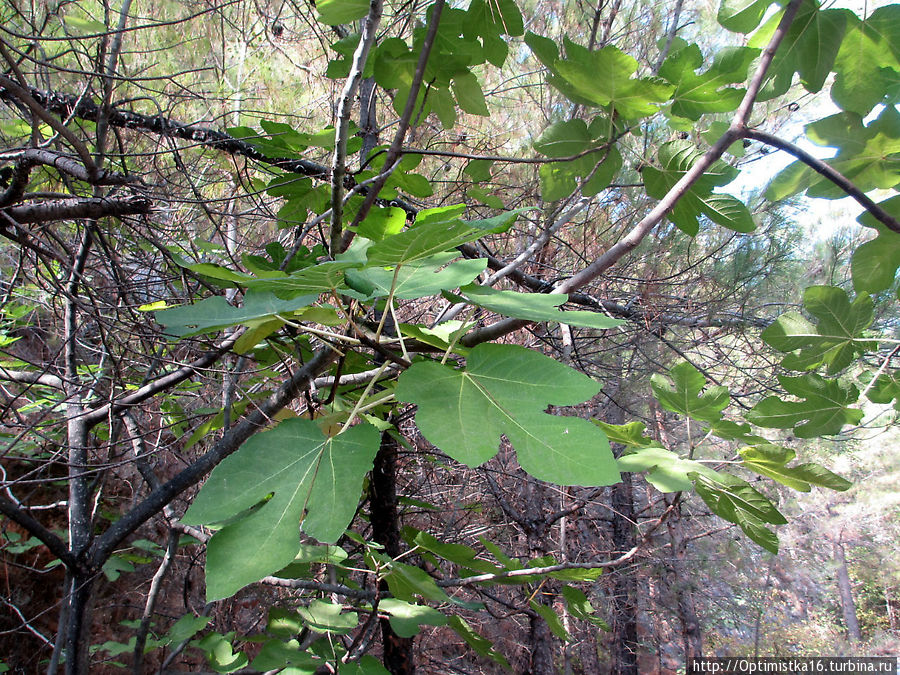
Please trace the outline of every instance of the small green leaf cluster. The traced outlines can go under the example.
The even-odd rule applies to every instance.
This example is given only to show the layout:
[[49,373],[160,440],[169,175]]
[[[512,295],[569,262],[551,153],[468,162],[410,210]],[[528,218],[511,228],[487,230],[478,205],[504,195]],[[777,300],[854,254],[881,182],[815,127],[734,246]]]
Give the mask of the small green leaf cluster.
[[[655,374],[650,381],[654,396],[664,409],[701,423],[706,439],[716,437],[721,442],[739,442],[742,446],[733,460],[693,458],[697,448],[693,447],[689,457],[683,457],[643,435],[644,424],[635,422],[624,425],[613,425],[597,422],[607,433],[611,441],[623,444],[629,450],[617,460],[621,471],[646,472],[647,481],[662,492],[695,491],[714,514],[739,526],[751,540],[773,553],[778,552],[778,537],[770,527],[787,522],[774,503],[746,480],[713,465],[739,468],[774,480],[788,487],[805,492],[816,486],[845,491],[851,484],[820,465],[813,463],[790,465],[797,453],[752,432],[750,426],[725,419],[723,413],[730,401],[729,389],[721,386],[707,386],[706,378],[689,362],[681,362],[670,369],[668,378]],[[776,424],[765,417],[765,411],[773,407],[779,410],[797,408],[773,397],[762,401],[746,415],[746,419],[760,426],[787,427],[780,419]],[[827,415],[827,411],[817,407],[818,401],[807,401],[802,411],[794,411],[802,419]],[[841,424],[832,431],[817,428],[816,436],[839,431]]]

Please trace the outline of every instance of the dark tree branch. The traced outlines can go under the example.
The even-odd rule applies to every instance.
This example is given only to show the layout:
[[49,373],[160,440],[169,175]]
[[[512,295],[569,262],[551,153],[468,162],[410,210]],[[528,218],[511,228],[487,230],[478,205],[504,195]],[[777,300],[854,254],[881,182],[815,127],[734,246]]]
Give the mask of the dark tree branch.
[[[71,144],[81,159],[88,172],[95,176],[98,169],[86,147],[80,139],[59,120],[53,117],[45,106],[31,94],[28,88],[17,83],[4,75],[0,73],[0,88],[15,97],[18,102],[25,105],[35,117],[40,118]],[[4,56],[6,49],[2,49]]]
[[145,214],[151,210],[152,202],[147,198],[136,194],[122,197],[80,198],[54,200],[8,207],[3,212],[20,224],[38,224],[57,220],[90,219],[94,220],[109,216],[119,216]]
[[753,139],[787,152],[833,183],[861,205],[879,221],[893,231],[900,233],[900,222],[888,213],[871,199],[849,179],[822,160],[816,158],[796,145],[766,132],[754,129],[747,129],[742,135],[746,138]]
[[0,154],[0,161],[6,160],[16,162],[11,183],[5,192],[0,195],[0,208],[14,203],[22,198],[27,185],[31,169],[39,165],[46,165],[82,181],[96,185],[119,185],[136,182],[136,178],[124,176],[102,169],[93,174],[80,162],[72,158],[49,150],[34,148],[28,148]]
[[300,368],[265,401],[222,436],[208,451],[171,479],[152,491],[148,496],[128,512],[95,540],[85,555],[85,559],[90,568],[99,568],[117,546],[140,526],[159,512],[180,493],[197,483],[223,459],[237,450],[247,439],[272,422],[273,416],[288,404],[337,358],[337,353],[329,348],[323,348],[308,362]]
[[[234,155],[243,156],[275,166],[287,172],[327,180],[328,168],[305,159],[271,158],[265,155],[247,141],[237,139],[226,133],[199,125],[186,124],[159,116],[152,116],[113,108],[109,113],[107,123],[112,127],[138,130],[192,142]],[[103,115],[102,108],[91,100],[64,93],[30,88],[26,93],[49,112],[65,117],[70,116],[89,121],[97,122]],[[15,91],[0,85],[0,99],[12,102],[21,100]]]
[[73,570],[78,569],[78,563],[74,556],[67,550],[65,542],[46,528],[23,509],[4,497],[0,496],[0,513],[23,527],[33,536],[40,540],[49,549],[52,554],[62,561],[66,567]]

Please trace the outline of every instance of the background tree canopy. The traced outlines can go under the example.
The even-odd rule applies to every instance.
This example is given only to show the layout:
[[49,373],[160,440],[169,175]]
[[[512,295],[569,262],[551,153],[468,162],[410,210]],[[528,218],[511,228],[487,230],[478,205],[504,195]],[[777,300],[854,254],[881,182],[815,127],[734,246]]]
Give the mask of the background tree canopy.
[[[27,3],[14,0],[0,7],[0,441],[0,552],[5,562],[0,667],[22,672],[171,672],[170,667],[285,673],[628,673],[675,670],[689,657],[715,653],[812,653],[896,647],[898,570],[867,563],[862,549],[895,543],[896,510],[873,499],[889,486],[895,451],[862,452],[876,428],[889,436],[898,397],[895,277],[900,263],[900,5],[857,12],[808,0],[722,0],[721,4],[484,0],[399,3],[380,0],[142,0]],[[766,614],[799,594],[804,620],[834,629],[820,644]],[[819,201],[850,201],[841,229],[823,237]],[[833,572],[836,590],[829,606],[814,585]]]

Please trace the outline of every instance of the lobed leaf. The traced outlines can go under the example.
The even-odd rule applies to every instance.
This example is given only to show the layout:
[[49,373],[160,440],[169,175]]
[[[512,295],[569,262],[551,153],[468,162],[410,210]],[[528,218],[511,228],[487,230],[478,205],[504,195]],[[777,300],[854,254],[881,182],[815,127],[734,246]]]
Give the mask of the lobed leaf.
[[481,344],[470,351],[465,370],[431,362],[417,362],[400,376],[396,395],[398,400],[418,404],[417,425],[426,438],[456,460],[473,467],[481,464],[497,454],[501,434],[506,436],[516,450],[521,467],[535,477],[562,485],[605,485],[618,481],[619,477],[607,438],[598,427],[581,418],[551,415],[544,412],[548,405],[571,405],[582,402],[599,392],[599,385],[588,377],[539,353],[515,345]]
[[858,391],[855,386],[838,380],[828,380],[812,372],[798,377],[779,376],[779,381],[788,393],[801,399],[800,401],[786,401],[776,396],[769,396],[758,402],[745,417],[752,423],[763,427],[784,429],[793,428],[798,437],[805,438],[837,434],[846,425],[855,425],[863,419],[863,411],[848,407],[858,400]]
[[333,543],[342,535],[356,511],[356,495],[379,447],[380,434],[372,425],[360,424],[333,438],[326,438],[315,421],[293,418],[279,423],[275,428],[252,437],[214,469],[182,520],[187,524],[206,525],[233,518],[212,536],[207,548],[207,596],[210,601],[228,597],[241,588],[283,568],[293,561],[300,547],[298,524],[309,534],[322,542]]

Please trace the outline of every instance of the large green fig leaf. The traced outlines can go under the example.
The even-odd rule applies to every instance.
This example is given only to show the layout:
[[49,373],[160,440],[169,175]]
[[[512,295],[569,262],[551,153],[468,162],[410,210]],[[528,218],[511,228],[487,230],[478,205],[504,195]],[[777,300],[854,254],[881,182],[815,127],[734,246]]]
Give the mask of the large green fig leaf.
[[749,33],[757,27],[771,4],[771,0],[722,0],[717,15],[717,20],[722,26],[731,31],[743,33]]
[[[842,41],[849,20],[855,20],[855,16],[848,9],[820,9],[817,2],[803,2],[775,55],[767,74],[767,81],[760,93],[760,100],[766,100],[785,94],[791,86],[794,73],[798,73],[801,83],[808,92],[819,92],[831,70]],[[749,43],[751,47],[764,48],[769,41],[771,33],[768,29],[778,23],[781,17],[780,13],[773,16],[764,28],[755,34]]]
[[560,59],[557,48],[553,43],[529,32],[524,39],[535,55],[550,71],[547,81],[572,101],[594,107],[612,106],[623,119],[632,119],[650,115],[657,111],[659,103],[667,100],[674,88],[659,77],[632,77],[638,70],[638,61],[611,45],[597,50],[590,50],[564,38],[567,59]]
[[763,399],[746,415],[746,419],[757,426],[784,429],[793,428],[797,436],[803,438],[837,434],[846,424],[857,424],[863,417],[863,411],[847,407],[858,401],[858,391],[855,386],[838,380],[826,379],[813,372],[797,377],[778,376],[779,381],[788,393],[802,400],[798,401],[785,401],[774,395]]
[[621,425],[609,424],[593,418],[591,421],[602,429],[611,443],[618,443],[630,448],[642,448],[658,446],[658,442],[643,434],[647,426],[642,422],[636,421]]
[[887,370],[886,372],[882,372],[869,387],[866,395],[869,400],[875,403],[882,404],[888,404],[894,402],[894,408],[900,411],[900,371],[894,370]]
[[717,472],[696,461],[682,458],[672,452],[661,447],[650,446],[638,449],[623,455],[617,461],[621,471],[638,472],[647,471],[647,481],[662,492],[689,491],[693,486],[693,475],[700,474],[706,475],[713,480],[717,480],[719,476]]
[[449,219],[437,218],[422,222],[417,218],[416,224],[409,229],[387,238],[371,246],[367,251],[368,265],[373,266],[389,267],[417,261],[454,248],[461,244],[473,241],[493,232],[503,232],[511,226],[520,213],[530,209],[524,208],[505,212],[492,218],[475,221],[464,221],[454,218]]
[[587,123],[581,119],[556,122],[547,127],[541,135],[534,143],[534,149],[548,157],[567,157],[578,154],[592,146],[594,140],[589,132]]
[[361,262],[346,260],[329,261],[300,270],[292,274],[281,277],[263,278],[248,283],[248,288],[252,290],[264,291],[277,294],[281,297],[288,297],[300,294],[319,294],[333,290],[346,289],[345,272],[349,269],[357,268],[362,266]]
[[669,374],[671,381],[659,374],[651,375],[651,386],[655,396],[662,406],[668,410],[685,415],[694,419],[709,422],[714,422],[720,419],[724,408],[728,405],[730,398],[727,388],[719,386],[710,386],[703,391],[706,381],[705,377],[691,364],[685,361],[677,364],[670,369]]
[[[890,288],[894,282],[897,270],[900,265],[900,234],[891,230],[875,219],[873,215],[866,210],[857,220],[863,225],[876,229],[878,233],[877,237],[858,246],[853,253],[851,261],[851,269],[854,288],[858,293],[864,291],[871,293],[876,293]],[[879,206],[894,217],[900,216],[900,194],[881,202]]]
[[863,21],[853,20],[841,44],[834,65],[836,75],[831,92],[832,98],[841,108],[865,116],[885,98],[885,92],[895,89],[900,79],[900,5],[891,4],[877,9]]
[[758,55],[758,50],[744,47],[725,48],[717,53],[711,66],[701,74],[695,72],[704,64],[704,58],[697,44],[685,44],[681,49],[673,50],[661,68],[659,74],[676,86],[671,111],[673,115],[697,121],[703,114],[735,110],[745,94],[745,89],[726,86],[735,83],[743,83],[752,60]]
[[786,524],[786,520],[771,501],[764,495],[756,490],[747,482],[728,474],[719,474],[715,480],[703,475],[694,474],[695,489],[713,513],[730,522],[737,524],[750,539],[775,555],[778,550],[778,536],[765,524]]
[[393,284],[395,298],[410,299],[431,296],[443,290],[456,288],[468,284],[484,270],[487,264],[487,259],[461,260],[448,265],[446,264],[458,256],[458,252],[447,252],[402,266],[397,271],[381,267],[371,267],[360,270],[348,270],[346,276],[348,284],[355,288],[359,288],[360,284],[371,286],[369,297],[384,297],[388,295]]
[[799,313],[791,312],[782,315],[762,333],[761,337],[768,344],[781,352],[795,352],[783,358],[782,365],[790,370],[808,370],[826,364],[828,374],[834,374],[849,366],[857,353],[862,354],[875,348],[875,343],[861,339],[863,331],[873,322],[873,301],[867,294],[862,293],[851,303],[845,291],[837,287],[825,286],[812,286],[804,291],[804,306],[809,313],[818,319],[817,326],[811,323]]
[[207,596],[210,601],[228,597],[241,588],[283,568],[293,561],[300,547],[299,526],[310,535],[323,542],[334,543],[345,530],[354,515],[363,478],[370,469],[380,442],[379,432],[369,424],[359,424],[332,438],[326,438],[316,423],[310,420],[288,419],[271,430],[255,435],[214,469],[182,520],[187,524],[206,525],[234,518],[214,534],[207,547]]
[[318,11],[319,19],[324,23],[330,25],[337,25],[350,23],[365,16],[368,12],[369,8],[369,4],[367,0],[320,0],[315,6]]
[[513,345],[481,344],[472,349],[464,370],[433,362],[417,362],[400,376],[396,395],[398,400],[418,404],[417,425],[427,439],[456,460],[473,467],[481,464],[497,454],[501,435],[506,435],[516,450],[521,467],[536,478],[563,485],[605,485],[619,481],[619,474],[605,434],[596,426],[581,418],[552,415],[544,412],[548,405],[574,405],[594,396],[601,389],[596,382],[567,366],[534,351]]

